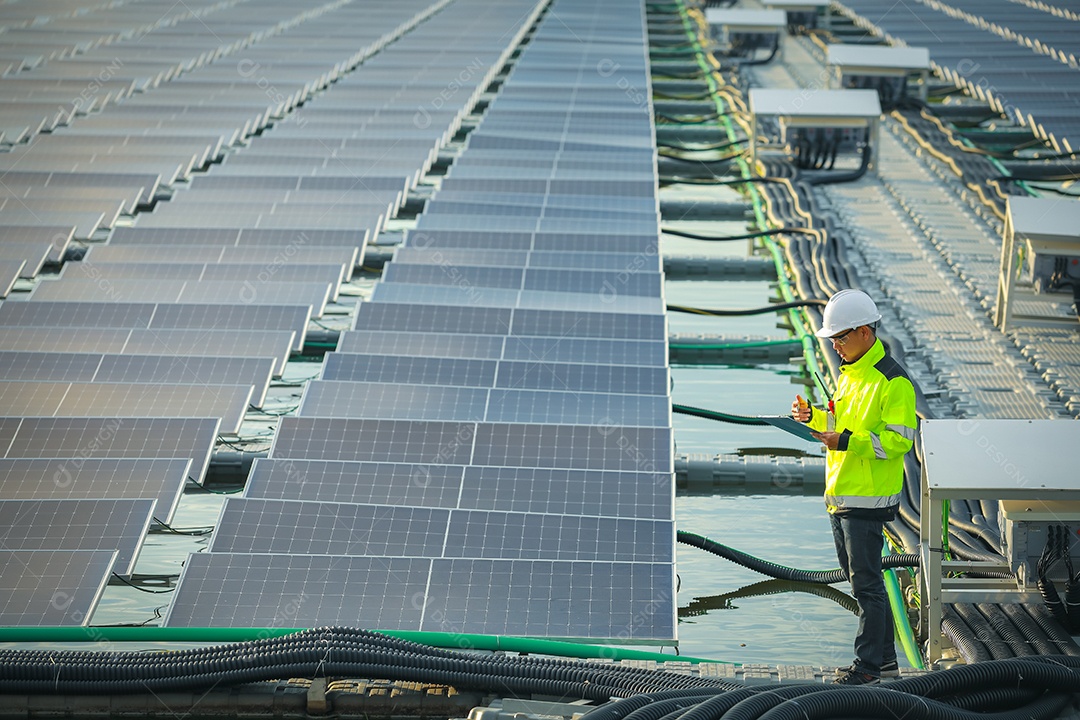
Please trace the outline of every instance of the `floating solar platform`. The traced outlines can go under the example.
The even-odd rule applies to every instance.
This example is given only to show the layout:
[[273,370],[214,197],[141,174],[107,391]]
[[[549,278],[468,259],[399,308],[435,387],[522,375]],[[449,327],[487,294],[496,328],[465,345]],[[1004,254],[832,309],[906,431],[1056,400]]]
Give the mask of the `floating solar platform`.
[[104,550],[117,553],[112,571],[126,576],[132,573],[141,543],[150,526],[155,504],[154,499],[98,499],[16,500],[0,499],[0,541],[5,550]]
[[70,550],[12,550],[0,548],[0,625],[7,627],[28,627],[86,626],[105,589],[117,555],[116,551]]
[[166,523],[170,522],[178,504],[190,471],[191,460],[175,458],[146,459],[92,458],[77,457],[28,459],[18,458],[0,458],[0,500],[43,500],[121,498],[150,498],[156,501],[154,516]]

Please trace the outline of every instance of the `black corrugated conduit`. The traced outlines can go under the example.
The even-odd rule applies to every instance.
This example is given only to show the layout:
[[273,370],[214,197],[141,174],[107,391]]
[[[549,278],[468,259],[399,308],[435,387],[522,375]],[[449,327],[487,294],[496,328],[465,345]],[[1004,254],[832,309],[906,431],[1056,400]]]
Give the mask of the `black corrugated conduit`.
[[[1080,661],[1065,655],[993,661],[957,667],[926,675],[893,681],[886,685],[854,688],[817,684],[751,686],[714,695],[683,711],[668,702],[674,694],[661,693],[612,702],[588,713],[588,720],[622,720],[626,718],[660,720],[748,720],[850,717],[912,717],[921,719],[966,720],[993,718],[1000,720],[1048,720],[1058,715],[1080,685]],[[665,703],[650,713],[638,712],[643,708]]]
[[978,637],[989,652],[992,659],[999,660],[1012,658],[1015,654],[1001,636],[997,634],[986,620],[970,603],[958,603],[953,605],[954,609],[977,639]]
[[963,659],[969,665],[990,661],[992,657],[985,645],[981,642],[951,606],[947,605],[943,607],[941,630],[950,641]]
[[[825,570],[805,570],[787,567],[756,557],[696,534],[684,531],[677,531],[678,542],[701,549],[724,558],[749,569],[774,578],[799,582],[822,584],[834,584],[848,579],[841,569]],[[903,554],[882,557],[882,569],[918,566],[918,556],[913,554]]]
[[1025,656],[1030,656],[1038,654],[1034,648],[1034,643],[1026,637],[1023,633],[1002,610],[1001,606],[990,603],[980,603],[973,606],[982,615],[993,630],[1009,647],[1013,655],[1018,657]]
[[311,630],[266,640],[165,653],[20,650],[0,650],[0,693],[115,694],[185,691],[291,677],[360,677],[444,684],[467,690],[489,690],[495,686],[510,694],[529,693],[601,700],[669,689],[688,689],[705,696],[709,691],[739,689],[738,683],[618,666],[533,657],[480,655],[434,648],[358,629],[336,627]]

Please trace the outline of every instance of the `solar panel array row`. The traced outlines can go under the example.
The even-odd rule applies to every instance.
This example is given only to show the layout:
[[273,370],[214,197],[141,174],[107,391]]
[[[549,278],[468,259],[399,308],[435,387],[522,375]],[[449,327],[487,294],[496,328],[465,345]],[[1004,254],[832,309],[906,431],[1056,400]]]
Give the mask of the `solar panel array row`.
[[[651,111],[618,88],[621,80],[647,86],[643,15],[608,0],[554,3],[408,238],[324,366],[322,379],[309,383],[297,417],[283,417],[267,461],[258,461],[243,497],[226,503],[211,550],[188,563],[166,622],[171,625],[268,623],[286,602],[295,604],[298,622],[335,617],[374,627],[603,639],[631,633],[633,641],[662,642],[674,639],[672,446]],[[616,64],[620,77],[580,71],[604,60]],[[522,110],[517,101],[535,101],[538,107]],[[405,40],[424,40],[420,29]]]
[[[301,167],[285,175],[261,164],[254,134],[302,122],[295,109],[426,18],[436,6],[433,0],[403,0],[388,6],[340,5],[300,8],[283,0],[261,3],[257,13],[244,5],[197,0],[181,4],[148,0],[124,7],[98,4],[73,15],[54,4],[6,7],[0,41],[0,143],[8,145],[0,160],[0,297],[10,294],[18,276],[33,280],[48,262],[62,263],[73,239],[91,245],[82,262],[67,262],[58,277],[44,279],[0,305],[0,392],[7,415],[24,415],[0,421],[4,458],[0,463],[0,514],[29,524],[4,523],[24,540],[4,563],[0,625],[87,623],[111,569],[128,574],[151,516],[168,523],[187,479],[202,481],[217,435],[238,433],[248,404],[262,404],[271,374],[280,374],[291,352],[302,348],[310,319],[317,317],[362,260],[363,246],[399,204],[407,187],[436,153],[435,131],[411,142],[424,149],[386,159],[344,144],[323,159],[324,173]],[[140,512],[108,515],[109,528],[59,521],[89,513],[91,518],[126,503]],[[223,184],[189,182],[198,171],[212,171]],[[385,141],[364,141],[387,156]]]
[[[898,14],[887,0],[845,0],[842,4],[888,34],[911,45],[928,47],[933,62],[946,76],[1013,120],[1029,126],[1036,135],[1051,141],[1065,141],[1074,148],[1080,140],[1080,79],[1075,69],[1080,52],[1076,40],[1076,21],[1035,3],[1017,3],[1006,0],[951,0],[947,5],[919,3]],[[971,62],[972,46],[981,46],[978,63]]]

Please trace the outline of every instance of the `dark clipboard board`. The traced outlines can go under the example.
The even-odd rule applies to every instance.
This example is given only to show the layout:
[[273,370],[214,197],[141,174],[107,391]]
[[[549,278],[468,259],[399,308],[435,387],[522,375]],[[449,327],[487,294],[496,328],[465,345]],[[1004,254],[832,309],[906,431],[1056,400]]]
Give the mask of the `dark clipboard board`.
[[762,420],[767,423],[784,431],[810,442],[820,443],[821,441],[811,435],[811,428],[808,426],[795,420],[789,416],[777,415],[775,416],[757,416]]

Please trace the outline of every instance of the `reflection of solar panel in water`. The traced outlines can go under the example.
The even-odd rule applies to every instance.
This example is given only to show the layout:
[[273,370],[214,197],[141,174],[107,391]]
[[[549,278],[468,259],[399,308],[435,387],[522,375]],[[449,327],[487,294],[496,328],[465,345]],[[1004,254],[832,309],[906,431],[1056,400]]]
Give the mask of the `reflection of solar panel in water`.
[[463,467],[401,463],[349,462],[294,459],[260,459],[255,460],[244,491],[244,496],[295,500],[428,507],[455,507],[461,488]]
[[190,459],[134,459],[69,457],[42,459],[0,459],[0,498],[16,500],[126,498],[151,498],[156,500],[155,516],[166,523],[170,522],[183,490],[191,463]]
[[26,500],[5,500],[0,500],[0,516],[3,520],[0,532],[0,546],[8,550],[110,550],[118,553],[113,570],[122,575],[131,575],[141,542],[149,528],[155,503],[154,499]]
[[138,418],[97,417],[93,418],[0,418],[0,440],[6,440],[4,458],[192,458],[192,479],[202,481],[220,422],[217,418]]
[[290,555],[326,555],[416,557],[439,557],[442,553],[449,517],[447,509],[331,503],[249,498],[228,498],[225,503],[209,551],[236,553],[254,552]]
[[65,550],[19,551],[0,548],[0,626],[82,626],[87,624],[105,588],[115,561],[116,551]]
[[254,554],[194,553],[189,556],[165,620],[165,626],[252,627],[271,627],[287,613],[290,622],[299,627],[315,627],[330,624],[376,628],[419,628],[431,561],[417,558],[374,558]]

